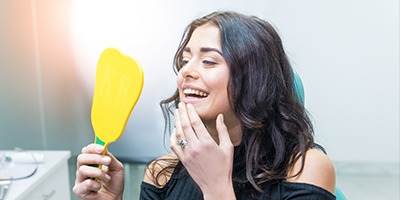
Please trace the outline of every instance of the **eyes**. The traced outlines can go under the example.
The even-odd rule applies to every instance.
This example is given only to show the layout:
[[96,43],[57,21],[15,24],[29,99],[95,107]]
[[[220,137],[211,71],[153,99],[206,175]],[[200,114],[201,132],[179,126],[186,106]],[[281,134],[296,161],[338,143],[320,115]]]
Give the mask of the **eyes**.
[[[213,66],[218,64],[217,62],[212,59],[208,58],[208,59],[206,58],[202,60],[201,63],[205,66]],[[190,58],[184,58],[186,57],[182,58],[181,63],[180,62],[181,67],[184,67],[189,61],[190,63]]]
[[224,59],[222,55],[221,48],[217,45],[204,46],[204,47],[195,44],[195,48],[191,48],[189,44],[188,46],[183,47],[182,52],[180,56],[178,70],[190,63],[193,63],[193,66],[198,66],[198,67],[202,66],[207,68],[216,66],[216,65],[225,63]]
[[183,50],[179,60],[178,71],[187,65],[189,65],[193,67],[214,68],[220,65],[224,65],[225,62],[221,52],[218,48],[206,47],[199,48],[199,51],[194,51],[193,53],[189,47],[185,47]]

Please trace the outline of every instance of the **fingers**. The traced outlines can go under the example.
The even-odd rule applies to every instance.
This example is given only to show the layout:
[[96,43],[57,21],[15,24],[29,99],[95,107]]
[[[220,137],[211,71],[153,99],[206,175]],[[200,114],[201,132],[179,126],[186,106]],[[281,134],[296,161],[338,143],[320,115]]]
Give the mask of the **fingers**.
[[[111,153],[106,151],[103,146],[94,144],[90,144],[82,149],[81,153],[77,158],[77,166],[75,184],[73,188],[73,192],[78,196],[83,199],[97,199],[96,197],[99,195],[105,195],[105,193],[116,194],[122,194],[123,186],[123,179],[124,173],[123,164],[116,159]],[[97,167],[97,166],[101,165],[101,168]],[[102,155],[104,151],[105,155]]]
[[176,130],[176,129],[175,127],[170,137],[170,147],[178,157],[179,159],[183,158],[181,157],[183,152],[181,151],[183,150],[178,144],[179,139],[178,138]]
[[[176,137],[177,141],[178,141],[185,138],[185,136],[182,129],[180,119],[180,114],[178,109],[177,108],[174,112],[175,123],[175,127],[172,134]],[[175,143],[171,143],[171,145],[176,144],[177,144],[177,142]]]
[[178,144],[178,139],[176,135],[176,128],[173,129],[170,139],[170,142],[171,146],[174,146]]
[[[182,146],[178,143],[183,140],[184,140],[188,143],[187,144],[192,146],[192,147],[196,145],[198,140],[196,133],[193,129],[194,128],[193,123],[197,123],[197,126],[202,125],[200,118],[199,117],[197,121],[191,121],[188,111],[187,107],[184,103],[180,102],[178,107],[180,107],[174,111],[175,121],[175,127],[172,134],[170,138],[170,142],[171,146],[170,147],[181,160],[184,156],[183,151],[186,145]],[[188,105],[188,109],[189,107],[193,115],[197,115],[193,107],[194,106]]]
[[[192,143],[196,141],[197,137],[192,127],[192,122],[188,115],[187,107],[183,102],[179,103],[179,108],[177,112],[177,116],[175,118],[175,125],[177,133],[178,141],[181,139],[185,138],[190,143]],[[192,106],[191,106],[192,108],[194,107]]]
[[75,184],[73,188],[73,190],[74,194],[81,198],[82,198],[90,194],[90,193],[99,191],[101,188],[101,184],[98,182],[90,179],[86,179],[86,180],[78,184]]
[[83,165],[79,167],[76,172],[76,178],[75,183],[78,184],[81,182],[85,181],[87,179],[91,179],[95,178],[100,180],[102,181],[109,182],[111,178],[106,172],[108,169],[109,168],[105,167],[105,170],[101,169],[100,168],[86,165]]
[[92,143],[93,144],[90,144],[82,148],[81,153],[89,153],[102,154],[104,150],[104,147],[100,145]]
[[[171,145],[175,145],[182,139],[186,139],[191,146],[196,145],[199,141],[204,142],[212,145],[214,141],[202,121],[192,104],[185,105],[183,102],[179,103],[179,108],[175,112],[175,126],[176,130],[175,135],[176,141],[171,141]],[[222,122],[220,128],[227,134],[227,130],[222,118]],[[227,136],[229,137],[229,133]]]
[[83,165],[109,165],[113,159],[109,156],[112,154],[108,153],[106,155],[102,155],[104,148],[103,146],[95,144],[90,144],[82,149],[82,151],[80,155],[78,155],[77,160],[77,168],[78,168]]
[[[106,174],[109,165],[112,166],[113,164],[112,159],[116,159],[109,152],[105,155],[101,155],[104,149],[101,145],[91,144],[82,149],[82,153],[78,155],[77,160],[76,182],[77,184],[85,181],[86,179],[95,178],[108,182],[110,180],[110,176]],[[102,169],[98,168],[99,165],[103,165]]]
[[220,143],[219,145],[224,148],[228,148],[232,149],[233,147],[233,145],[231,141],[229,133],[226,126],[224,122],[224,119],[223,114],[219,114],[217,117],[216,122],[217,132],[218,130],[218,135]]
[[[110,164],[111,160],[110,156],[105,156],[101,155],[103,148],[99,145],[92,144],[87,146],[82,149],[82,153],[77,157],[77,166],[75,184],[73,188],[74,194],[82,198],[94,192],[98,192],[101,188],[101,185],[100,181],[108,182],[112,179],[107,173],[108,169],[106,166]],[[92,166],[88,166],[93,164],[98,165],[103,165],[102,169]]]
[[194,133],[199,140],[206,140],[204,141],[210,140],[212,139],[207,130],[201,119],[197,113],[195,109],[192,104],[187,104],[187,112],[189,124],[192,129],[193,131],[194,129]]
[[[186,139],[192,144],[197,142],[197,139],[211,139],[210,135],[208,133],[206,128],[198,114],[192,104],[185,104],[181,102],[180,104],[179,102],[179,107],[180,108],[175,111],[175,120],[176,134],[178,141],[179,141],[184,138]],[[203,134],[203,133],[207,133],[208,134]]]

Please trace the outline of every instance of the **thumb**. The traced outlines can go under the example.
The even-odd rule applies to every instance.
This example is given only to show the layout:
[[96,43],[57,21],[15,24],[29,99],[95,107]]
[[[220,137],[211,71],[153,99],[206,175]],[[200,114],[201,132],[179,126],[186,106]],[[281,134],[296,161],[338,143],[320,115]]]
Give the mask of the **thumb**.
[[107,157],[108,155],[111,159],[111,162],[109,166],[108,164],[108,167],[109,169],[114,171],[123,170],[123,165],[113,154],[108,151],[106,153]]
[[220,142],[219,146],[223,147],[224,148],[232,148],[233,146],[232,142],[231,141],[229,133],[226,126],[224,122],[224,119],[223,114],[219,114],[217,117],[216,121],[216,125],[218,133],[219,140]]

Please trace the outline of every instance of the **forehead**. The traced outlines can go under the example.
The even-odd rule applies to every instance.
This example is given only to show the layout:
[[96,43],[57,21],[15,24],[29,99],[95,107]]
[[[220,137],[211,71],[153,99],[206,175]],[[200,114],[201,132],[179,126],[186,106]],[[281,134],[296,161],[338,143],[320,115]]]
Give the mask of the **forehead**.
[[216,48],[220,50],[221,50],[221,46],[220,31],[218,27],[217,26],[210,23],[208,23],[203,25],[196,28],[192,34],[186,47],[189,47],[190,49],[195,48],[209,47]]

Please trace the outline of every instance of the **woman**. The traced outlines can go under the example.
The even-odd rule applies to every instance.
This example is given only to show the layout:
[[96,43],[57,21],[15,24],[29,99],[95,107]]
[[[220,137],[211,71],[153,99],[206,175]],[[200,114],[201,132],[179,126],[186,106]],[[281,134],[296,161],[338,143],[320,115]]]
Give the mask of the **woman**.
[[[232,12],[215,12],[194,21],[188,26],[174,59],[177,75],[177,90],[173,96],[161,102],[168,126],[170,115],[174,111],[175,127],[170,138],[173,153],[154,160],[148,165],[141,188],[141,199],[334,199],[335,172],[331,161],[324,153],[317,149],[318,145],[314,144],[312,125],[303,106],[298,101],[294,90],[292,70],[283,48],[281,40],[272,26],[259,18]],[[102,148],[95,145],[87,145],[78,157],[78,167],[74,193],[84,199],[118,199],[122,197],[123,187],[123,165],[109,153],[105,156],[98,155]],[[107,165],[109,169],[101,170],[87,165],[100,164]],[[89,177],[99,178],[98,183]]]

